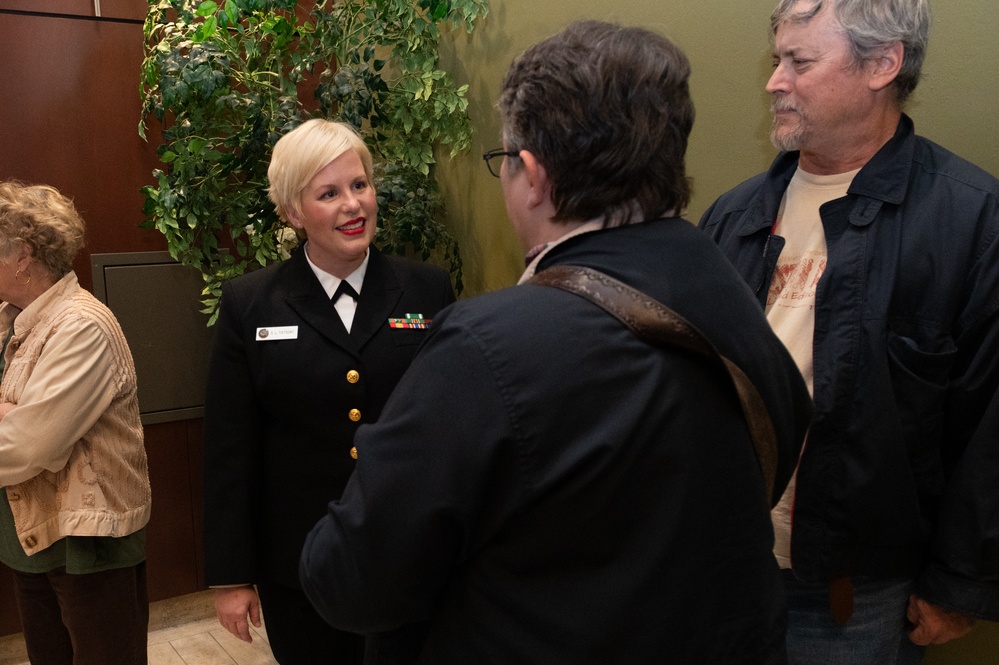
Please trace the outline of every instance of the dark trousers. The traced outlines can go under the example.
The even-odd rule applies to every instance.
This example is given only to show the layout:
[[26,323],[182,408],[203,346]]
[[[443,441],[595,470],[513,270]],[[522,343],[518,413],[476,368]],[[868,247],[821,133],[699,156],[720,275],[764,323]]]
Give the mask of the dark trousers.
[[145,665],[147,661],[148,600],[145,561],[136,566],[82,575],[67,574],[62,568],[47,573],[37,574],[14,572],[14,591],[31,665]]
[[261,583],[257,585],[268,639],[273,655],[280,665],[360,665],[363,659],[364,637],[334,629],[320,617],[302,591],[279,585]]

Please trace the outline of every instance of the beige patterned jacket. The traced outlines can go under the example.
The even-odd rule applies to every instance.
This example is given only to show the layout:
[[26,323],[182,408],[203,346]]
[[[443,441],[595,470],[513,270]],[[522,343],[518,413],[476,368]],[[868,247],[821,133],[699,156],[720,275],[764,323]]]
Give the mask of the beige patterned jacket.
[[8,303],[0,306],[0,341],[6,341],[13,320],[13,330],[4,352],[5,366],[0,387],[0,401],[17,404],[0,421],[0,486],[5,487],[20,542],[27,555],[39,552],[64,536],[124,536],[141,529],[149,520],[151,499],[146,455],[140,421],[134,365],[124,336],[112,312],[79,285],[75,273],[70,272],[22,311]]

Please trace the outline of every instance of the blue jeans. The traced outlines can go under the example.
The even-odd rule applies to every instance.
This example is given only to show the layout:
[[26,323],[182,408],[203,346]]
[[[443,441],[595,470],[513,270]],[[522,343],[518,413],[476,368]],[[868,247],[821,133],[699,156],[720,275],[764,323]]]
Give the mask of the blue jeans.
[[789,571],[783,571],[789,611],[787,641],[790,665],[918,665],[922,662],[925,649],[914,644],[909,640],[906,622],[906,611],[912,587],[912,580],[873,580],[861,577],[853,578],[854,598],[854,610],[850,619],[842,626],[831,618],[827,585],[822,583],[804,583],[795,579]]

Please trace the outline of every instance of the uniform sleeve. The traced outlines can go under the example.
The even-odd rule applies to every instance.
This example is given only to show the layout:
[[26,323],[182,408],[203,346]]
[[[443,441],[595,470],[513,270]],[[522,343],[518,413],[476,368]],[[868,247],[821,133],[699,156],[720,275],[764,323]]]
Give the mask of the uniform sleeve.
[[[65,467],[76,444],[108,408],[116,395],[121,381],[121,369],[117,365],[108,339],[98,325],[86,319],[78,318],[61,324],[47,340],[19,395],[16,406],[0,422],[0,486],[14,485],[29,480],[44,471],[56,472]],[[15,373],[18,369],[13,362],[6,372]]]
[[452,326],[436,327],[396,389],[377,423],[360,429],[356,438],[358,464],[340,500],[331,503],[327,512],[307,537],[300,563],[300,577],[305,592],[324,619],[337,628],[360,633],[380,633],[431,617],[455,566],[460,566],[514,511],[524,484],[518,477],[517,444],[510,403],[496,379],[496,373],[471,332]]
[[248,359],[239,305],[230,285],[225,284],[223,291],[208,371],[204,416],[204,505],[206,582],[209,586],[257,582],[255,555],[257,549],[253,517],[255,511],[254,495],[260,490],[259,469],[261,411],[255,391]]

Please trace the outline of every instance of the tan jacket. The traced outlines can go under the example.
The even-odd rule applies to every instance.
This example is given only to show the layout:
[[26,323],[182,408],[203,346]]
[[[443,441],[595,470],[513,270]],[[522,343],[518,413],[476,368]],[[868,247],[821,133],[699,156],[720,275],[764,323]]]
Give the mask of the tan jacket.
[[6,337],[13,319],[13,333],[5,349],[5,366],[0,387],[0,401],[18,404],[0,422],[0,486],[5,486],[22,549],[30,556],[66,536],[125,536],[143,527],[149,520],[151,497],[132,357],[123,334],[112,313],[80,285],[71,271],[22,311],[8,303],[0,306],[0,341]]

